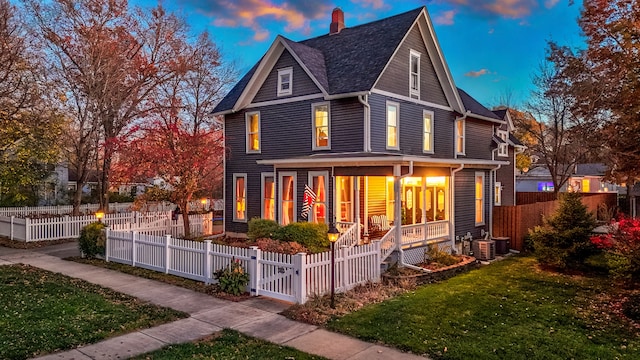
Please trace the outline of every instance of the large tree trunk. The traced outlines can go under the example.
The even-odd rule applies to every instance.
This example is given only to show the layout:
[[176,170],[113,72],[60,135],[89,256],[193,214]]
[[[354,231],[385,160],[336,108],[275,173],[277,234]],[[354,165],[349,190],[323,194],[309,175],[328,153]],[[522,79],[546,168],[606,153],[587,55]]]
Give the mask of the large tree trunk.
[[183,210],[182,216],[184,229],[184,237],[188,239],[191,235],[190,231],[189,210],[189,202],[187,201],[182,201],[181,200],[180,205]]

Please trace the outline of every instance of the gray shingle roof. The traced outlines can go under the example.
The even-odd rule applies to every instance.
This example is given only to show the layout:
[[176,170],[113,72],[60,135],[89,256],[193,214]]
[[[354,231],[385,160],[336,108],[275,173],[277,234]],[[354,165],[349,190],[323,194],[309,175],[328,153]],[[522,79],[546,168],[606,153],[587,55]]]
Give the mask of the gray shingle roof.
[[608,168],[605,164],[601,163],[583,163],[581,164],[577,164],[576,171],[576,175],[587,175],[604,176]]
[[503,118],[499,118],[496,114],[485,107],[463,90],[459,88],[457,89],[466,110],[470,111],[474,114],[480,115],[482,116],[499,120],[503,120]]

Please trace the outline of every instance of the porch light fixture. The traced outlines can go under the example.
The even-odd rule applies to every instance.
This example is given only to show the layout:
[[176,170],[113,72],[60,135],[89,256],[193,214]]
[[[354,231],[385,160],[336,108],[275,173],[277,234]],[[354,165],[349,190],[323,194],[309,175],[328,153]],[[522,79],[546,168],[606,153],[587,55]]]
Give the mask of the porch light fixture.
[[332,224],[329,230],[327,235],[329,240],[331,244],[331,294],[330,307],[335,310],[335,244],[340,234],[336,227]]
[[102,218],[104,218],[105,214],[103,210],[102,209],[98,209],[95,214],[96,217],[100,223],[102,222]]

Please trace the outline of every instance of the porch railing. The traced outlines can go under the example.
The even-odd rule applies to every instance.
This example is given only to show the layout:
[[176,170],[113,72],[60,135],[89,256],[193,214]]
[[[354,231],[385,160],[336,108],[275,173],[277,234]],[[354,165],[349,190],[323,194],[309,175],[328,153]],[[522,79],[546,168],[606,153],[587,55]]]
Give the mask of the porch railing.
[[381,243],[381,262],[385,261],[391,254],[396,248],[395,231],[395,226],[393,226],[382,238],[380,241]]
[[447,237],[449,236],[449,221],[444,220],[442,221],[438,221],[421,224],[408,225],[402,226],[402,245],[404,246],[436,239]]
[[336,227],[341,234],[336,242],[335,247],[340,248],[344,246],[348,247],[352,247],[358,244],[359,238],[359,227],[357,223],[341,222],[337,222]]

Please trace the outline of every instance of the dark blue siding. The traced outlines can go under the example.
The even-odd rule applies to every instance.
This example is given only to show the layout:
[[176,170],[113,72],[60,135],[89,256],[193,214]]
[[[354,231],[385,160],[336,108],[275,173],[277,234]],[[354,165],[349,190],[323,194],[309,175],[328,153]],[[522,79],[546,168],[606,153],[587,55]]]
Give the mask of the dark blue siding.
[[[454,191],[455,201],[455,236],[463,236],[469,231],[475,239],[481,236],[481,230],[488,231],[489,213],[489,205],[491,201],[489,190],[490,186],[489,171],[477,170],[473,168],[468,170],[463,170],[455,174],[455,187]],[[475,222],[475,175],[476,171],[483,171],[485,174],[485,184],[484,189],[485,205],[484,209],[485,217],[485,225],[476,227]]]
[[[259,102],[273,100],[319,93],[321,92],[313,81],[288,51],[285,49],[280,58],[267,77],[261,88],[257,93],[252,102]],[[293,69],[292,95],[278,97],[277,94],[278,69],[292,67]]]

